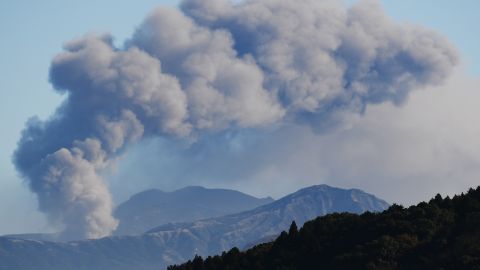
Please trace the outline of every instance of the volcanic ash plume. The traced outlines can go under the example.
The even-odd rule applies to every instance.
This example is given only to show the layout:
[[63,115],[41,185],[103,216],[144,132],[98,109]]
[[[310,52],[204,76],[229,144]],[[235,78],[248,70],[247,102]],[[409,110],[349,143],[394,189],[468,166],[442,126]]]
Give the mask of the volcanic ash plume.
[[50,81],[58,92],[66,94],[66,99],[47,122],[32,118],[28,122],[14,156],[15,165],[38,197],[39,207],[53,222],[65,225],[64,237],[68,239],[101,237],[108,235],[116,228],[117,222],[112,216],[112,200],[106,184],[100,175],[130,145],[148,137],[198,138],[227,130],[267,126],[287,121],[305,123],[317,130],[325,130],[344,113],[362,113],[368,104],[390,102],[399,105],[405,101],[410,91],[427,85],[441,83],[457,61],[456,53],[447,40],[433,32],[414,26],[395,24],[386,17],[377,3],[370,1],[362,2],[347,10],[333,1],[305,0],[301,1],[281,0],[246,1],[236,5],[224,0],[191,0],[181,3],[181,10],[160,8],[151,13],[122,48],[115,48],[110,35],[88,36],[66,43],[64,52],[53,58],[50,73]]

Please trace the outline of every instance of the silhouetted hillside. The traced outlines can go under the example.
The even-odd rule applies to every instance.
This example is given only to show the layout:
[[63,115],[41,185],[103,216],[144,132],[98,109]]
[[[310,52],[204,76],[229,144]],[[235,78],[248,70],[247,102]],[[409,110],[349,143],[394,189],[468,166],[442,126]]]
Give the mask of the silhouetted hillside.
[[424,202],[408,208],[396,205],[381,213],[365,213],[361,215],[345,213],[327,215],[306,223],[299,232],[293,222],[288,232],[284,232],[273,242],[259,245],[244,252],[234,248],[220,256],[209,257],[204,260],[200,256],[180,266],[171,266],[168,270],[261,269],[409,269],[480,269],[480,187],[475,190],[471,189],[467,194],[443,199],[439,194],[428,203]]

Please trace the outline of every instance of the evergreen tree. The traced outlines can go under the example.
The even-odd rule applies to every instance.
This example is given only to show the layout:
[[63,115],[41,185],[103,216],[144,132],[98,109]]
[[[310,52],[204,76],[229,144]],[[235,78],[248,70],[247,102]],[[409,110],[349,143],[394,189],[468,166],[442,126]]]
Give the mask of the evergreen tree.
[[460,196],[442,198],[439,194],[427,203],[423,202],[407,208],[397,205],[393,205],[382,213],[365,213],[361,215],[345,213],[330,214],[308,222],[299,230],[294,220],[287,232],[283,232],[274,242],[262,244],[243,252],[235,248],[218,256],[210,257],[203,261],[200,257],[179,266],[171,266],[170,270],[180,270],[203,269],[207,270],[226,269],[233,270],[250,269],[254,270],[281,269],[319,269],[328,270],[340,269],[344,270],[355,269],[375,270],[386,269],[416,270],[425,269],[480,270],[480,187]]

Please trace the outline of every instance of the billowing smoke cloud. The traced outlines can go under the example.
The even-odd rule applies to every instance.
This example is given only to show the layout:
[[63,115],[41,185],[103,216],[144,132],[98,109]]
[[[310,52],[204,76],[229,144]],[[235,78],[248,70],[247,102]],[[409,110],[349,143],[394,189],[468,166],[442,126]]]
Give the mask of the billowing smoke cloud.
[[[467,76],[465,70],[457,69],[444,85],[427,87],[410,95],[408,103],[401,107],[386,103],[369,106],[363,116],[352,114],[348,124],[319,135],[307,126],[295,123],[269,130],[239,130],[220,133],[215,136],[209,136],[187,148],[163,138],[146,140],[130,149],[128,155],[120,160],[117,172],[109,177],[112,192],[116,200],[127,199],[132,193],[155,187],[165,190],[174,189],[187,185],[232,188],[259,196],[271,196],[278,198],[300,188],[321,183],[348,188],[359,188],[373,193],[393,203],[399,203],[407,206],[432,197],[437,193],[452,196],[479,185],[480,165],[480,125],[476,125],[480,109],[477,104],[480,97],[478,89],[480,79]],[[141,181],[123,181],[127,179],[141,179]]]
[[193,141],[224,131],[273,126],[286,122],[305,123],[319,131],[324,131],[341,121],[343,114],[362,113],[368,104],[388,102],[398,105],[404,102],[410,91],[423,86],[440,83],[450,72],[457,59],[455,51],[445,39],[435,33],[418,27],[395,24],[386,17],[376,2],[362,2],[347,11],[335,1],[304,0],[300,1],[279,0],[246,1],[237,5],[225,0],[189,0],[182,3],[181,10],[158,8],[147,18],[122,48],[115,48],[111,36],[86,36],[65,45],[65,51],[53,59],[49,77],[56,90],[67,95],[66,100],[48,121],[30,120],[25,129],[14,157],[17,168],[30,183],[30,187],[38,196],[40,209],[53,221],[65,224],[65,238],[95,238],[107,235],[118,225],[111,215],[112,207],[111,197],[106,184],[100,175],[130,145],[151,137],[178,138]]

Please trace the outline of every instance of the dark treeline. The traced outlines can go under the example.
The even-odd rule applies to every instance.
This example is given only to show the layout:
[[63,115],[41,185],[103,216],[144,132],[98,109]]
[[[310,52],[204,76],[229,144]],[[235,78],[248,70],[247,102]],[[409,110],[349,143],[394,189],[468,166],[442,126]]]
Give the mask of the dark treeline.
[[284,232],[273,242],[262,244],[243,252],[235,248],[218,256],[209,257],[205,259],[199,256],[181,265],[170,266],[168,270],[211,270],[260,269],[387,269],[406,269],[410,270],[421,269],[480,269],[480,186],[476,190],[470,189],[468,193],[451,198],[438,195],[433,199],[408,208],[396,205],[381,213],[366,213],[359,215],[344,213],[332,214],[307,222],[299,231],[293,221],[288,233]]

